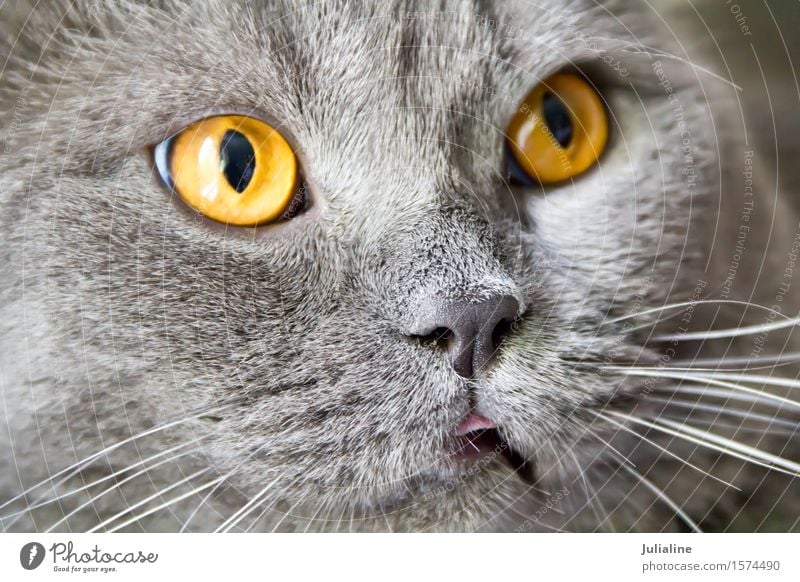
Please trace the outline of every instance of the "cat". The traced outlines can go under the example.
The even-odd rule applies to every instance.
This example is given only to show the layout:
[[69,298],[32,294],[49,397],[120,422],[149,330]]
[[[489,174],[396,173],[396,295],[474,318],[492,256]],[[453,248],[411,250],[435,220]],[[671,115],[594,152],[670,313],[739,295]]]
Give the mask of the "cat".
[[[594,1],[346,0],[304,4],[278,0],[185,2],[58,2],[3,5],[1,102],[3,106],[0,208],[0,524],[5,531],[797,531],[800,514],[796,386],[800,285],[790,267],[799,220],[786,192],[764,181],[746,186],[743,171],[765,181],[770,163],[742,138],[733,82],[689,58],[678,36],[644,4]],[[286,220],[258,227],[223,225],[186,206],[159,178],[153,149],[195,122],[220,114],[253,117],[276,128],[295,151],[302,175],[301,202]],[[593,168],[562,182],[540,185],[512,179],[506,129],[529,91],[564,70],[585,79],[608,108],[608,141]]]

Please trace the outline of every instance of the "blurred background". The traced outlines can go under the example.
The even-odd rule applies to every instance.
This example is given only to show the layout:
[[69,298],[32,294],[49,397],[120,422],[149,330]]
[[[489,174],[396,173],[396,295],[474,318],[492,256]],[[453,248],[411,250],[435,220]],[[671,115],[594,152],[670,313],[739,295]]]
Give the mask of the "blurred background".
[[707,62],[741,89],[739,93],[748,140],[763,158],[775,157],[773,168],[781,191],[798,192],[787,200],[800,212],[800,74],[800,0],[677,0],[674,4],[675,13],[680,17],[687,37],[687,50],[697,61]]

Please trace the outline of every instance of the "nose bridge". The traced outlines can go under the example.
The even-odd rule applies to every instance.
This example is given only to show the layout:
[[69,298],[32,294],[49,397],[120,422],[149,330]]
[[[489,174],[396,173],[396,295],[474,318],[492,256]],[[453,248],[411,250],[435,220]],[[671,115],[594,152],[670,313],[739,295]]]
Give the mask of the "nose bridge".
[[471,209],[446,207],[433,209],[417,220],[402,219],[383,235],[379,244],[365,250],[374,258],[380,284],[375,290],[382,296],[386,309],[397,312],[392,315],[408,327],[424,312],[429,311],[435,301],[458,302],[463,305],[478,303],[484,299],[500,295],[511,295],[522,301],[521,295],[512,275],[514,253],[506,251],[501,240],[488,221]]
[[422,291],[473,301],[499,290],[510,291],[513,285],[509,270],[503,263],[503,243],[489,221],[470,208],[447,206],[438,209],[412,224],[403,225],[403,231],[397,244],[392,250],[393,267],[401,285],[405,283],[415,291]]

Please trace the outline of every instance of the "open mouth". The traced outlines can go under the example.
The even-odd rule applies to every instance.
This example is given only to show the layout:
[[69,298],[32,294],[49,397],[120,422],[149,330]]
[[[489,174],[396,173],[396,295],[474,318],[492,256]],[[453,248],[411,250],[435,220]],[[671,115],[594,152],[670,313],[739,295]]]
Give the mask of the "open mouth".
[[456,437],[456,444],[454,454],[456,458],[471,459],[485,458],[492,455],[497,456],[503,455],[505,451],[509,450],[509,446],[507,442],[502,439],[497,429],[492,428],[471,431]]
[[496,459],[503,461],[515,471],[525,482],[532,484],[536,481],[534,464],[526,459],[517,451],[505,439],[493,422],[483,417],[473,414],[463,421],[456,430],[453,443],[451,458],[463,463],[470,463],[479,462],[484,465]]

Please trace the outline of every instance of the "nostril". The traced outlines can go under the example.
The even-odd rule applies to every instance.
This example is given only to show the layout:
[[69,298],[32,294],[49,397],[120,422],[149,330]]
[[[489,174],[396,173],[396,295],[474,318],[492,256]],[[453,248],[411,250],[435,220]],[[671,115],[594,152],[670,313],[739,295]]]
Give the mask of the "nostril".
[[492,346],[494,350],[499,349],[504,341],[505,341],[512,331],[516,323],[515,319],[504,318],[499,321],[492,333]]
[[437,327],[427,334],[415,334],[411,336],[424,344],[444,350],[448,350],[454,337],[454,334],[452,330],[446,327]]
[[437,327],[432,333],[433,339],[432,337],[433,342],[436,347],[444,350],[448,350],[454,340],[454,333],[450,328],[444,327]]
[[450,328],[444,327],[438,327],[432,333],[437,343],[444,342],[448,342],[454,336],[453,332]]

